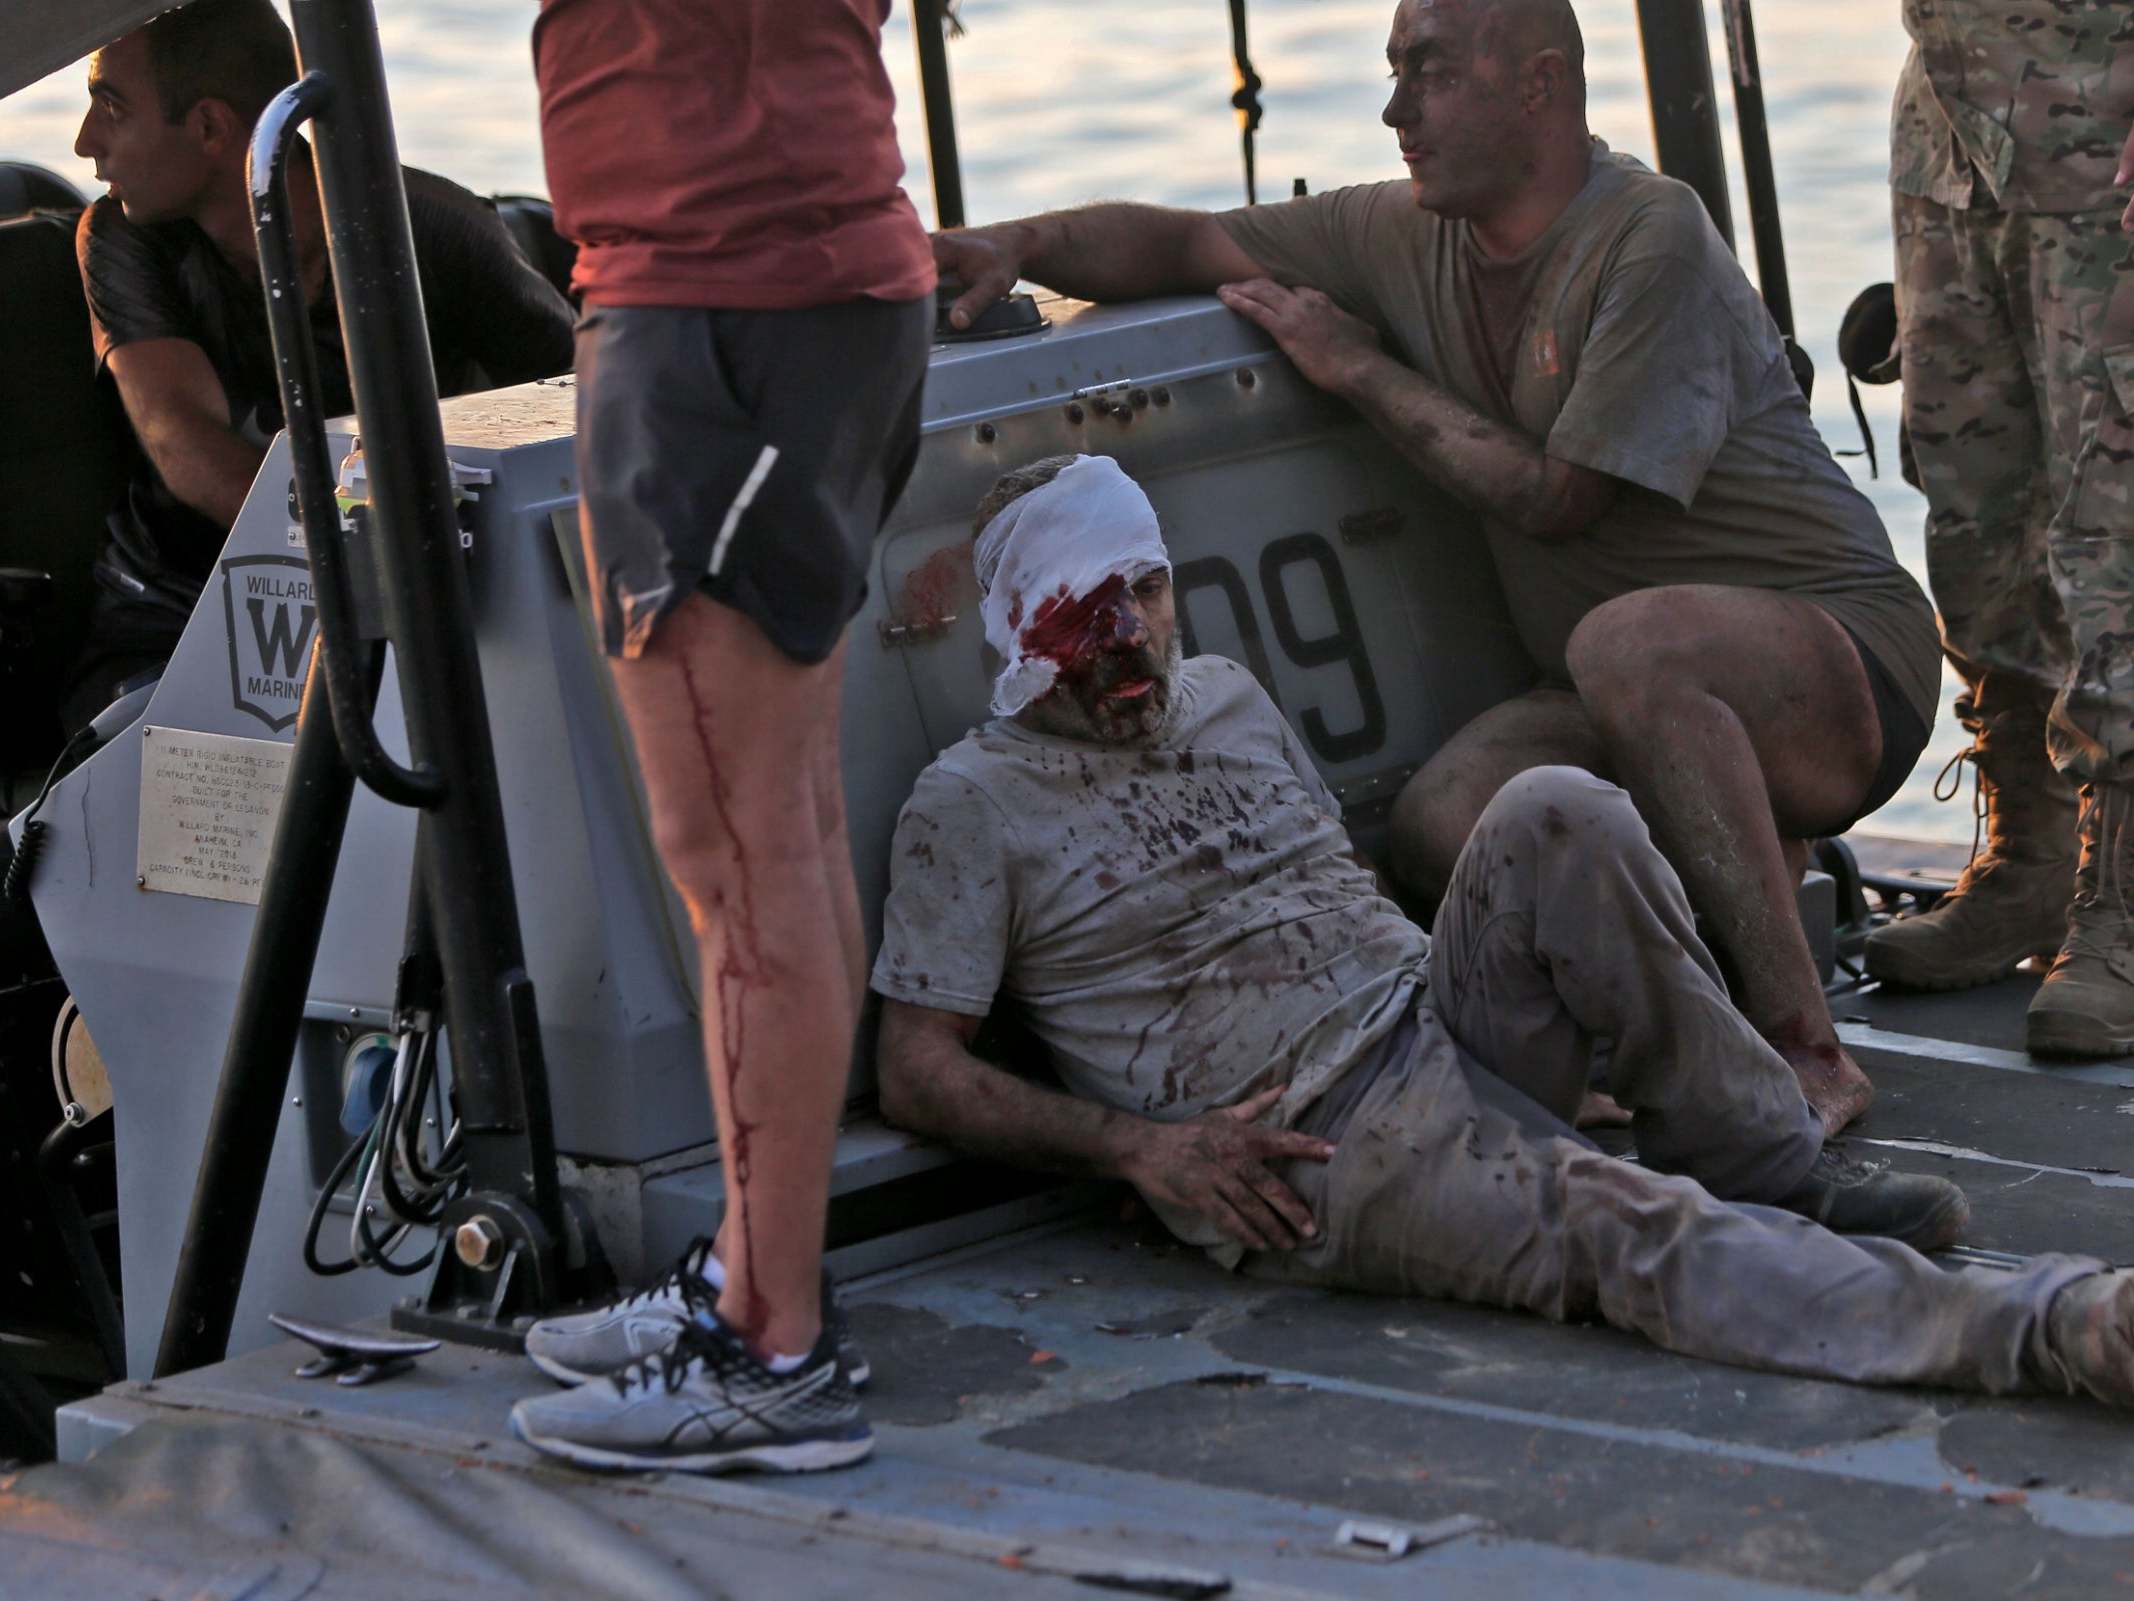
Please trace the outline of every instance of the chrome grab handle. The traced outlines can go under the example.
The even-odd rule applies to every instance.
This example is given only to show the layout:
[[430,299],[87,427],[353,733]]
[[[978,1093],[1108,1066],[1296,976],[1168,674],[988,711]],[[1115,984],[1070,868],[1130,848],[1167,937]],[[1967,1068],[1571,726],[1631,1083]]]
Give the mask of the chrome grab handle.
[[286,175],[287,159],[298,128],[332,104],[331,80],[315,69],[272,99],[256,125],[247,160],[247,177],[286,431],[290,440],[297,506],[304,530],[321,635],[315,670],[324,671],[334,732],[351,772],[381,797],[399,805],[429,809],[442,803],[446,790],[441,774],[428,763],[404,767],[385,750],[377,734],[361,668],[366,658],[355,624],[341,525],[319,396],[316,353],[309,332]]

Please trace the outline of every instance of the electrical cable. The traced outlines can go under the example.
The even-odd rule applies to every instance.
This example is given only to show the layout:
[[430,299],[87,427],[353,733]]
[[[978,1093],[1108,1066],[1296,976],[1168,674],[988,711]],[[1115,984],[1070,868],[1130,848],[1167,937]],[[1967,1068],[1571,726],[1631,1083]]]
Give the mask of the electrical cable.
[[[395,1276],[413,1276],[433,1264],[441,1242],[434,1241],[421,1257],[404,1261],[393,1256],[415,1229],[440,1225],[446,1207],[466,1185],[461,1136],[456,1115],[447,1121],[448,1099],[438,1078],[435,1036],[427,1030],[403,1033],[399,1039],[384,1101],[362,1138],[352,1143],[334,1165],[311,1208],[302,1248],[307,1269],[327,1277],[370,1266]],[[320,1235],[333,1201],[353,1174],[354,1184],[347,1259],[328,1262],[320,1253]],[[435,1156],[422,1156],[425,1108],[433,1109],[437,1132]]]
[[79,729],[63,744],[35,798],[27,809],[20,838],[7,865],[4,881],[0,881],[0,894],[12,901],[27,901],[29,881],[42,848],[48,825],[36,817],[79,745],[95,736],[93,724]]
[[367,1141],[351,1144],[338,1160],[322,1185],[310,1211],[302,1249],[303,1260],[308,1270],[316,1276],[336,1276],[354,1271],[363,1264],[353,1259],[339,1262],[325,1262],[318,1254],[319,1235],[329,1206],[341,1184],[366,1149]]

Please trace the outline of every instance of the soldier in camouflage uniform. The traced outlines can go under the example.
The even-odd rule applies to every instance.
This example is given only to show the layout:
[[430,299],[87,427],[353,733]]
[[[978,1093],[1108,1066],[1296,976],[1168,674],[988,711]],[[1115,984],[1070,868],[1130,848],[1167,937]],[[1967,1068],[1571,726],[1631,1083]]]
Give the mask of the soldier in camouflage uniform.
[[1927,561],[1948,655],[1966,685],[1956,709],[1972,731],[1988,836],[1954,893],[1931,913],[1881,929],[1868,943],[1869,972],[1912,987],[1954,989],[2004,976],[2028,955],[2056,958],[2029,1014],[2031,1048],[2057,1054],[2113,1054],[2134,1049],[2134,515],[2134,296],[2118,186],[2134,108],[2134,6],[2097,0],[1902,0],[1913,48],[1895,97],[1892,172],[1908,476],[1928,496]]

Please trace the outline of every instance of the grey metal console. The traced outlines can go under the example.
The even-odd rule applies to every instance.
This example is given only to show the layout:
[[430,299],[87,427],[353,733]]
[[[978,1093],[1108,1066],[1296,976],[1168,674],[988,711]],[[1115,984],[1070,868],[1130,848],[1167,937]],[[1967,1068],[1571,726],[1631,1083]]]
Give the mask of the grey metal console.
[[[870,596],[854,627],[845,691],[844,756],[853,847],[871,942],[877,935],[896,811],[925,762],[984,716],[988,671],[968,557],[972,508],[1001,470],[1034,457],[1077,450],[1115,455],[1148,489],[1168,532],[1187,647],[1245,661],[1296,723],[1368,846],[1399,783],[1469,717],[1523,686],[1526,670],[1470,518],[1428,489],[1354,417],[1308,387],[1262,337],[1208,299],[1190,298],[1103,309],[1049,300],[1044,333],[933,352],[919,466],[876,555]],[[652,855],[605,671],[578,604],[571,382],[558,380],[445,403],[451,459],[486,472],[467,556],[529,964],[539,994],[558,1140],[575,1182],[595,1190],[610,1251],[626,1273],[669,1246],[694,1207],[713,1208],[713,1128],[701,1064],[688,933]],[[171,777],[172,747],[227,736],[287,745],[313,623],[300,534],[290,526],[287,441],[276,441],[170,667],[136,723],[61,784],[43,812],[51,827],[33,891],[41,921],[110,1071],[116,1101],[129,1358],[142,1373],[154,1351],[253,914],[240,883],[203,894],[173,879],[168,839],[181,804],[243,836],[248,789],[223,761],[203,778]],[[379,1312],[400,1287],[370,1271],[322,1281],[305,1273],[296,1247],[307,1204],[346,1138],[338,1124],[343,1059],[357,1036],[384,1023],[406,914],[413,815],[357,792],[237,1324],[239,1347],[268,1339],[267,1310],[334,1320]],[[848,1141],[848,1178],[910,1173],[935,1159],[870,1126]],[[399,705],[390,672],[377,721],[398,758]],[[155,883],[143,870],[144,793],[162,845]],[[217,823],[207,829],[205,867],[178,868],[214,879]],[[864,1044],[853,1068],[856,1099],[870,1089]]]

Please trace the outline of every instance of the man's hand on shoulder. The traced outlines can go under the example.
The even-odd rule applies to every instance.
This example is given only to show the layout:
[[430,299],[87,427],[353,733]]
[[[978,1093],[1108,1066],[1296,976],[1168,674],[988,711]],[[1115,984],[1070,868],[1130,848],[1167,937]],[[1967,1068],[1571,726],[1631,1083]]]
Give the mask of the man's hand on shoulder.
[[1266,1164],[1287,1159],[1328,1161],[1336,1150],[1332,1142],[1302,1133],[1260,1126],[1257,1120],[1276,1104],[1286,1086],[1277,1085],[1242,1103],[1178,1122],[1136,1120],[1126,1126],[1127,1147],[1118,1158],[1118,1172],[1152,1203],[1200,1216],[1232,1240],[1254,1250],[1289,1250],[1317,1237],[1317,1226],[1301,1199]]
[[1340,395],[1381,354],[1379,336],[1369,324],[1345,312],[1321,291],[1308,287],[1286,288],[1264,277],[1222,285],[1216,292],[1225,305],[1269,333],[1302,375],[1319,388]]

